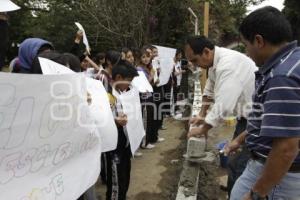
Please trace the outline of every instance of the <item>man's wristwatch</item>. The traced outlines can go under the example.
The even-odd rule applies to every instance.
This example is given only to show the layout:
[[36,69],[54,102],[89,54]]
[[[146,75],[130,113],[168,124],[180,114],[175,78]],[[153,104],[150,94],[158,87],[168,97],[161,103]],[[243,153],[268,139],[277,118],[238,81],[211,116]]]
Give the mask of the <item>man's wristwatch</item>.
[[262,197],[257,193],[252,190],[251,189],[250,195],[252,200],[268,200],[268,198],[266,197]]

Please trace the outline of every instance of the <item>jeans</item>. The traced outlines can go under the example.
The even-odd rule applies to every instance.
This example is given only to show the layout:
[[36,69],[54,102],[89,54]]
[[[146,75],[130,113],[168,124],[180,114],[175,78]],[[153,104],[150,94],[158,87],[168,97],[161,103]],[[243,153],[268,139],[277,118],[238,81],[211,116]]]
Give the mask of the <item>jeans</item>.
[[[264,168],[264,165],[258,162],[259,161],[250,160],[247,165],[246,169],[240,177],[236,182],[233,188],[231,195],[230,200],[242,200],[244,195],[250,191],[257,180],[260,176]],[[300,200],[300,173],[287,173],[282,179],[280,183],[273,188],[270,192],[268,196],[269,200]]]
[[[231,191],[236,181],[241,175],[246,167],[247,163],[250,158],[250,154],[246,147],[247,146],[243,146],[241,152],[237,153],[234,155],[230,155],[228,159],[227,169],[228,173],[228,177],[227,186],[228,195],[230,198]],[[241,133],[245,131],[247,123],[247,120],[244,118],[240,118],[237,122],[234,134],[233,139],[240,135]]]

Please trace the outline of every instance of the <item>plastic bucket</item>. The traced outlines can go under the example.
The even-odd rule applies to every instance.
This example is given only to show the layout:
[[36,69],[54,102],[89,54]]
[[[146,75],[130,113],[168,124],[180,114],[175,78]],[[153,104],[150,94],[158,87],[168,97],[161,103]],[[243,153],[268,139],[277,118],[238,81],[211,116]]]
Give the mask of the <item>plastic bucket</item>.
[[228,156],[225,156],[224,153],[220,153],[219,155],[220,161],[220,166],[223,168],[227,168]]
[[[219,155],[220,162],[220,166],[223,168],[227,168],[228,156],[225,156],[223,152],[220,152]],[[229,141],[223,141],[219,143],[216,145],[216,147],[219,151],[223,150],[228,142]]]

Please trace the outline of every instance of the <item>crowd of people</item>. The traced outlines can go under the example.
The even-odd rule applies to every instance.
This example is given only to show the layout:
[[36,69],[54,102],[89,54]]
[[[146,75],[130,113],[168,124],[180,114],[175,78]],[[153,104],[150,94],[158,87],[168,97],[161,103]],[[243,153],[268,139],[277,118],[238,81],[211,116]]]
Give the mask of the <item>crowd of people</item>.
[[224,148],[224,153],[229,156],[227,189],[230,200],[256,200],[273,199],[296,200],[300,199],[300,184],[299,123],[299,111],[300,95],[299,90],[300,78],[300,49],[297,45],[297,41],[292,41],[292,31],[290,23],[279,10],[271,6],[267,6],[252,12],[245,18],[239,28],[242,40],[246,49],[247,56],[232,50],[217,47],[204,37],[192,38],[186,41],[185,52],[188,60],[201,67],[208,70],[208,79],[203,94],[203,105],[198,116],[190,120],[191,126],[197,126],[189,131],[188,137],[208,135],[211,128],[217,126],[219,121],[235,113],[237,117],[237,122],[232,141]]
[[[173,96],[178,100],[176,97],[179,92],[182,76],[186,72],[182,68],[182,50],[177,50],[174,60],[174,70],[170,75],[169,82],[165,85],[159,87],[160,63],[158,57],[158,48],[152,45],[146,45],[137,50],[132,50],[126,47],[119,50],[121,51],[110,50],[89,55],[86,49],[81,49],[81,45],[83,38],[83,31],[79,30],[76,34],[73,44],[69,52],[62,53],[54,47],[53,43],[39,38],[27,38],[20,44],[18,55],[9,63],[9,70],[11,73],[34,74],[43,74],[39,58],[45,58],[53,61],[71,69],[72,71],[83,74],[87,77],[99,80],[103,85],[107,93],[109,101],[118,131],[118,138],[116,150],[102,153],[101,158],[101,171],[100,180],[107,186],[106,199],[115,199],[124,200],[129,187],[131,166],[131,156],[138,157],[143,155],[139,150],[132,155],[129,139],[126,132],[127,116],[123,113],[118,96],[115,92],[119,93],[130,90],[131,86],[130,83],[135,77],[139,76],[138,72],[142,72],[145,76],[153,88],[153,92],[140,93],[141,108],[144,127],[146,135],[141,143],[140,148],[149,150],[154,149],[157,144],[165,141],[165,139],[159,136],[159,130],[164,129],[163,122],[164,118],[174,114],[171,110],[171,101]],[[93,185],[78,199],[96,200],[97,196]],[[176,94],[170,94],[173,90]],[[170,89],[174,86],[174,90]]]
[[[18,56],[9,64],[11,73],[34,74],[43,74],[38,57],[46,58],[63,65],[74,71],[100,81],[106,90],[118,132],[117,148],[113,151],[102,153],[101,158],[101,181],[107,185],[106,200],[125,200],[130,181],[131,156],[144,156],[139,151],[132,155],[126,127],[127,117],[123,112],[117,95],[132,88],[131,81],[142,73],[147,79],[153,88],[153,92],[140,92],[141,111],[146,135],[141,143],[139,148],[151,150],[166,139],[160,137],[159,130],[164,129],[164,118],[176,114],[179,110],[176,102],[183,99],[178,98],[180,91],[182,76],[190,69],[186,66],[196,66],[208,70],[208,77],[203,94],[202,107],[198,116],[190,119],[191,128],[187,138],[194,137],[208,136],[210,128],[217,127],[224,118],[237,114],[237,123],[232,142],[225,147],[225,153],[229,155],[227,188],[229,199],[234,200],[284,199],[295,200],[300,200],[300,174],[299,135],[300,71],[300,50],[297,46],[297,41],[291,42],[292,35],[291,26],[280,11],[269,6],[257,10],[248,15],[243,21],[240,27],[241,38],[246,48],[247,55],[242,53],[217,46],[204,36],[196,36],[188,38],[184,49],[186,61],[182,51],[178,49],[174,58],[173,71],[170,75],[168,83],[161,86],[159,77],[162,67],[160,63],[157,46],[146,45],[137,50],[124,47],[120,51],[110,50],[104,53],[100,52],[91,56],[88,52],[79,48],[83,37],[83,31],[78,31],[69,52],[60,53],[51,42],[38,38],[27,38],[20,44]],[[97,199],[94,185],[79,198],[91,200]],[[241,150],[232,155],[239,147]]]

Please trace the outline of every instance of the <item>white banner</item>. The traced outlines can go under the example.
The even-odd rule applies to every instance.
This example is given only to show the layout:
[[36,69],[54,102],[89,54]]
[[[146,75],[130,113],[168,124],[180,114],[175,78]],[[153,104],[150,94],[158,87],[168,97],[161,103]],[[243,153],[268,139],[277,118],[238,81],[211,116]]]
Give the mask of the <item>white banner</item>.
[[143,93],[148,92],[153,92],[153,87],[152,87],[144,73],[140,71],[138,71],[139,76],[135,77],[132,82],[133,83],[131,84],[139,90],[139,92]]
[[158,57],[160,68],[159,82],[158,86],[162,86],[168,83],[169,80],[174,68],[174,60],[176,53],[176,49],[166,47],[158,46],[154,46],[157,47],[158,51],[159,59]]
[[117,145],[118,137],[118,132],[114,119],[110,106],[107,94],[101,81],[92,79],[90,78],[86,78],[87,82],[87,89],[91,96],[92,101],[90,106],[89,107],[95,121],[96,126],[100,134],[101,140],[102,152],[112,151],[112,150],[116,149]]
[[87,37],[86,33],[83,27],[79,22],[75,22],[75,24],[78,28],[80,30],[83,32],[83,43],[85,44],[86,48],[87,51],[90,56],[90,47]]
[[0,88],[1,92],[0,103],[0,199],[7,200],[75,200],[84,192],[96,182],[100,171],[100,158],[101,148],[99,136],[97,129],[90,127],[83,127],[79,124],[90,124],[91,120],[86,98],[86,88],[85,79],[77,75],[54,75],[50,76],[0,73]]
[[121,94],[117,93],[114,89],[113,93],[116,98],[121,102],[124,114],[128,115],[127,116],[127,120],[128,120],[126,127],[128,135],[131,148],[132,155],[135,155],[134,154],[139,147],[145,134],[145,132],[142,118],[141,105],[140,101],[139,92],[136,88],[133,87],[128,91]]
[[17,10],[21,8],[12,2],[13,1],[7,0],[0,0],[0,12],[7,12]]
[[67,74],[77,74],[69,68],[63,65],[57,63],[51,60],[45,58],[39,57],[39,61],[41,68],[43,74],[46,75],[50,75]]
[[[103,85],[101,81],[98,81],[90,78],[86,78],[87,86],[87,90],[91,95],[91,100],[92,98],[91,104],[89,107],[94,118],[94,122],[100,134],[101,140],[102,152],[110,151],[115,149],[117,145],[118,135],[117,129],[112,112],[110,106],[107,94]],[[43,58],[39,58],[39,60],[43,74],[47,75],[60,74],[77,74],[70,69],[64,66],[47,59]]]

